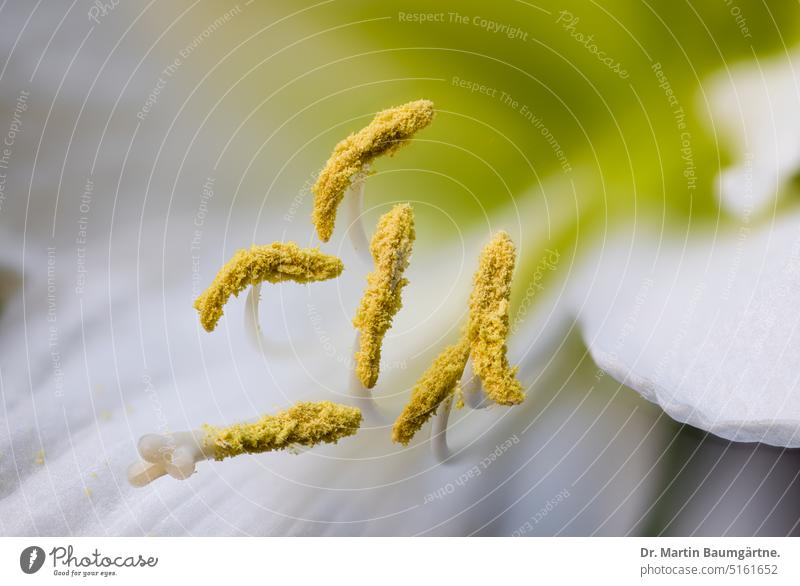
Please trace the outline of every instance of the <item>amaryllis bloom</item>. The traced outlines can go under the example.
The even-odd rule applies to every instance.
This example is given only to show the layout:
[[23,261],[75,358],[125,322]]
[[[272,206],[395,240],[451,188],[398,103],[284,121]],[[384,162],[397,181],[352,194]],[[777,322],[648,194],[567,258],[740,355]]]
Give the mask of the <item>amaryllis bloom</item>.
[[118,5],[105,12],[11,0],[0,5],[0,533],[4,535],[512,535],[795,534],[800,520],[800,385],[799,374],[800,216],[793,204],[798,158],[797,7],[740,1],[745,27],[725,2],[711,5],[448,3],[443,8],[403,3],[200,4]]

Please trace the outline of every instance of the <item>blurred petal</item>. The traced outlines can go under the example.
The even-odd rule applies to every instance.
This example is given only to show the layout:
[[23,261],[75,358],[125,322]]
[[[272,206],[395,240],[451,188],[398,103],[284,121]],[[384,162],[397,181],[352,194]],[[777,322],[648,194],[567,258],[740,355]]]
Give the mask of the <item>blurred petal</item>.
[[733,154],[734,163],[719,175],[717,188],[722,205],[728,211],[738,216],[756,212],[771,204],[800,168],[800,50],[796,49],[777,58],[751,60],[714,75],[706,85],[711,121]]

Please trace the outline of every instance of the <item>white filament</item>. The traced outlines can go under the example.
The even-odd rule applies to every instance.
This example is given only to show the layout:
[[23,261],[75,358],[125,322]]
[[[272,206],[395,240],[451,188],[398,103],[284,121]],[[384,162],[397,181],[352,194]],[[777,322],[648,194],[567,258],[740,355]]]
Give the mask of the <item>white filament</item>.
[[373,261],[369,248],[369,243],[362,219],[364,203],[365,181],[367,174],[366,170],[357,175],[352,181],[347,194],[345,194],[347,212],[349,216],[348,221],[349,227],[348,232],[352,246],[358,257],[368,266],[372,266]]
[[[450,454],[447,442],[447,430],[452,399],[451,397],[441,404],[435,414],[431,432],[431,446],[434,457],[438,462],[443,462],[449,458]],[[461,380],[460,386],[464,405],[475,410],[485,408],[494,403],[484,393],[479,377],[474,373],[471,359],[468,359]]]
[[462,378],[461,383],[462,393],[464,404],[471,409],[482,409],[488,406],[490,402],[486,396],[479,378],[475,375],[471,359],[468,359]]
[[259,321],[259,311],[261,284],[259,283],[251,286],[248,292],[245,305],[244,326],[247,338],[253,346],[263,354],[265,347],[265,341]]
[[431,445],[434,458],[439,462],[445,462],[449,457],[450,453],[447,441],[447,429],[452,403],[452,397],[449,397],[439,405],[435,413],[431,428]]
[[253,284],[249,289],[245,304],[244,317],[244,326],[246,337],[255,350],[265,356],[271,356],[285,348],[269,341],[264,335],[260,323],[260,315],[261,283]]

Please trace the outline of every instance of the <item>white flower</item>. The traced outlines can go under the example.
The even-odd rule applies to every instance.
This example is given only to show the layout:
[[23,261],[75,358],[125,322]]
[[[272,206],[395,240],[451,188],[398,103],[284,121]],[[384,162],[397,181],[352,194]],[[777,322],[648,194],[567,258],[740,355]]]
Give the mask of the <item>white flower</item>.
[[[710,531],[792,532],[794,511],[783,496],[792,484],[779,453],[764,447],[732,446],[736,481],[715,458],[724,449],[714,438],[695,441],[698,457],[680,461],[692,474],[678,475],[664,463],[676,440],[670,416],[725,437],[794,447],[799,413],[796,389],[796,217],[791,215],[736,233],[650,241],[639,225],[627,240],[625,230],[541,292],[509,342],[509,356],[529,394],[520,407],[457,411],[448,431],[454,458],[437,463],[424,430],[406,449],[391,443],[389,425],[366,425],[357,436],[301,454],[264,454],[198,464],[198,472],[183,482],[164,477],[140,490],[128,485],[126,473],[141,435],[253,418],[303,400],[353,401],[346,390],[352,369],[352,321],[367,271],[352,252],[342,226],[326,250],[342,257],[347,268],[339,280],[303,287],[289,283],[266,290],[260,309],[269,346],[262,355],[250,348],[243,322],[245,299],[232,299],[215,333],[202,332],[190,302],[236,248],[281,239],[310,245],[309,200],[271,190],[262,203],[262,186],[285,171],[268,164],[212,173],[220,145],[198,131],[194,102],[178,116],[175,95],[163,90],[145,121],[135,117],[161,67],[146,60],[131,87],[108,72],[138,69],[140,55],[120,50],[109,57],[103,41],[116,41],[136,10],[121,3],[76,59],[57,45],[32,72],[61,15],[43,10],[32,18],[2,77],[0,132],[14,109],[18,88],[29,87],[32,99],[15,145],[7,190],[18,195],[3,202],[0,256],[0,533],[4,535],[414,535],[570,535]],[[454,237],[438,249],[416,247],[401,310],[384,344],[385,367],[374,391],[384,414],[398,414],[413,383],[465,319],[470,278],[488,233],[506,227],[524,255],[559,210],[543,208],[539,192],[519,199],[519,209],[493,214],[491,224]],[[1,9],[0,42],[8,55],[31,7],[11,1]],[[791,174],[791,155],[755,159],[767,192]],[[673,507],[663,503],[679,476],[686,491],[698,490],[704,498]],[[716,505],[721,493],[739,513],[734,519]],[[744,147],[754,152],[773,143],[762,134]],[[274,140],[265,147],[264,160],[279,152]]]

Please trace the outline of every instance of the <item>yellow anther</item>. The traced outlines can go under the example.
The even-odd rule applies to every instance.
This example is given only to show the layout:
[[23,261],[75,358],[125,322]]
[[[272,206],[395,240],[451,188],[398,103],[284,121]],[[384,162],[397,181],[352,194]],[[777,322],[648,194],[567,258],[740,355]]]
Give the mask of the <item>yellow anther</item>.
[[372,388],[376,383],[379,375],[382,341],[392,322],[394,316],[402,307],[401,290],[409,281],[402,276],[408,265],[415,237],[413,209],[407,204],[399,204],[380,218],[376,231],[371,242],[370,248],[376,269],[367,276],[367,286],[352,324],[360,331],[359,348],[355,355],[357,375],[365,388]]
[[499,405],[513,405],[521,403],[526,398],[520,383],[516,378],[516,368],[510,368],[507,358],[506,342],[509,331],[509,301],[516,254],[515,246],[506,232],[499,232],[481,253],[478,269],[474,276],[470,305],[468,332],[470,347],[470,356],[475,374],[480,378],[487,396]]
[[266,246],[253,246],[250,250],[240,249],[221,269],[210,286],[195,300],[194,305],[198,312],[202,326],[209,332],[213,330],[223,313],[223,307],[232,294],[236,296],[249,286],[264,282],[277,283],[285,281],[304,283],[327,280],[339,276],[343,270],[343,264],[339,258],[324,254],[315,248],[299,248],[294,242],[284,243],[277,242]]
[[[506,342],[509,330],[509,302],[516,252],[513,243],[507,233],[501,231],[482,251],[474,279],[470,302],[470,317],[464,338],[457,345],[447,347],[423,375],[413,390],[411,398],[393,427],[393,441],[406,444],[446,400],[451,400],[456,395],[468,360],[472,360],[472,368],[481,381],[489,398],[500,405],[514,405],[522,402],[525,396],[512,368],[508,364]],[[462,397],[456,396],[456,406],[462,404]]]
[[463,339],[456,344],[447,347],[435,360],[414,387],[410,400],[394,424],[392,436],[393,441],[404,445],[408,444],[415,434],[436,411],[443,402],[452,397],[461,379],[469,354],[469,345],[467,339]]
[[418,100],[379,112],[367,126],[338,143],[312,189],[315,196],[312,219],[320,239],[325,243],[329,240],[333,231],[338,207],[345,193],[355,176],[363,171],[368,164],[381,155],[392,154],[418,131],[430,124],[434,115],[433,102],[426,100]]
[[301,402],[286,410],[273,415],[264,416],[259,421],[249,424],[237,424],[227,427],[219,428],[208,425],[204,426],[205,436],[203,442],[203,451],[210,452],[217,461],[244,453],[259,453],[285,449],[294,446],[304,446],[309,447],[322,443],[337,443],[339,439],[356,434],[361,424],[362,416],[359,409],[330,402]]

